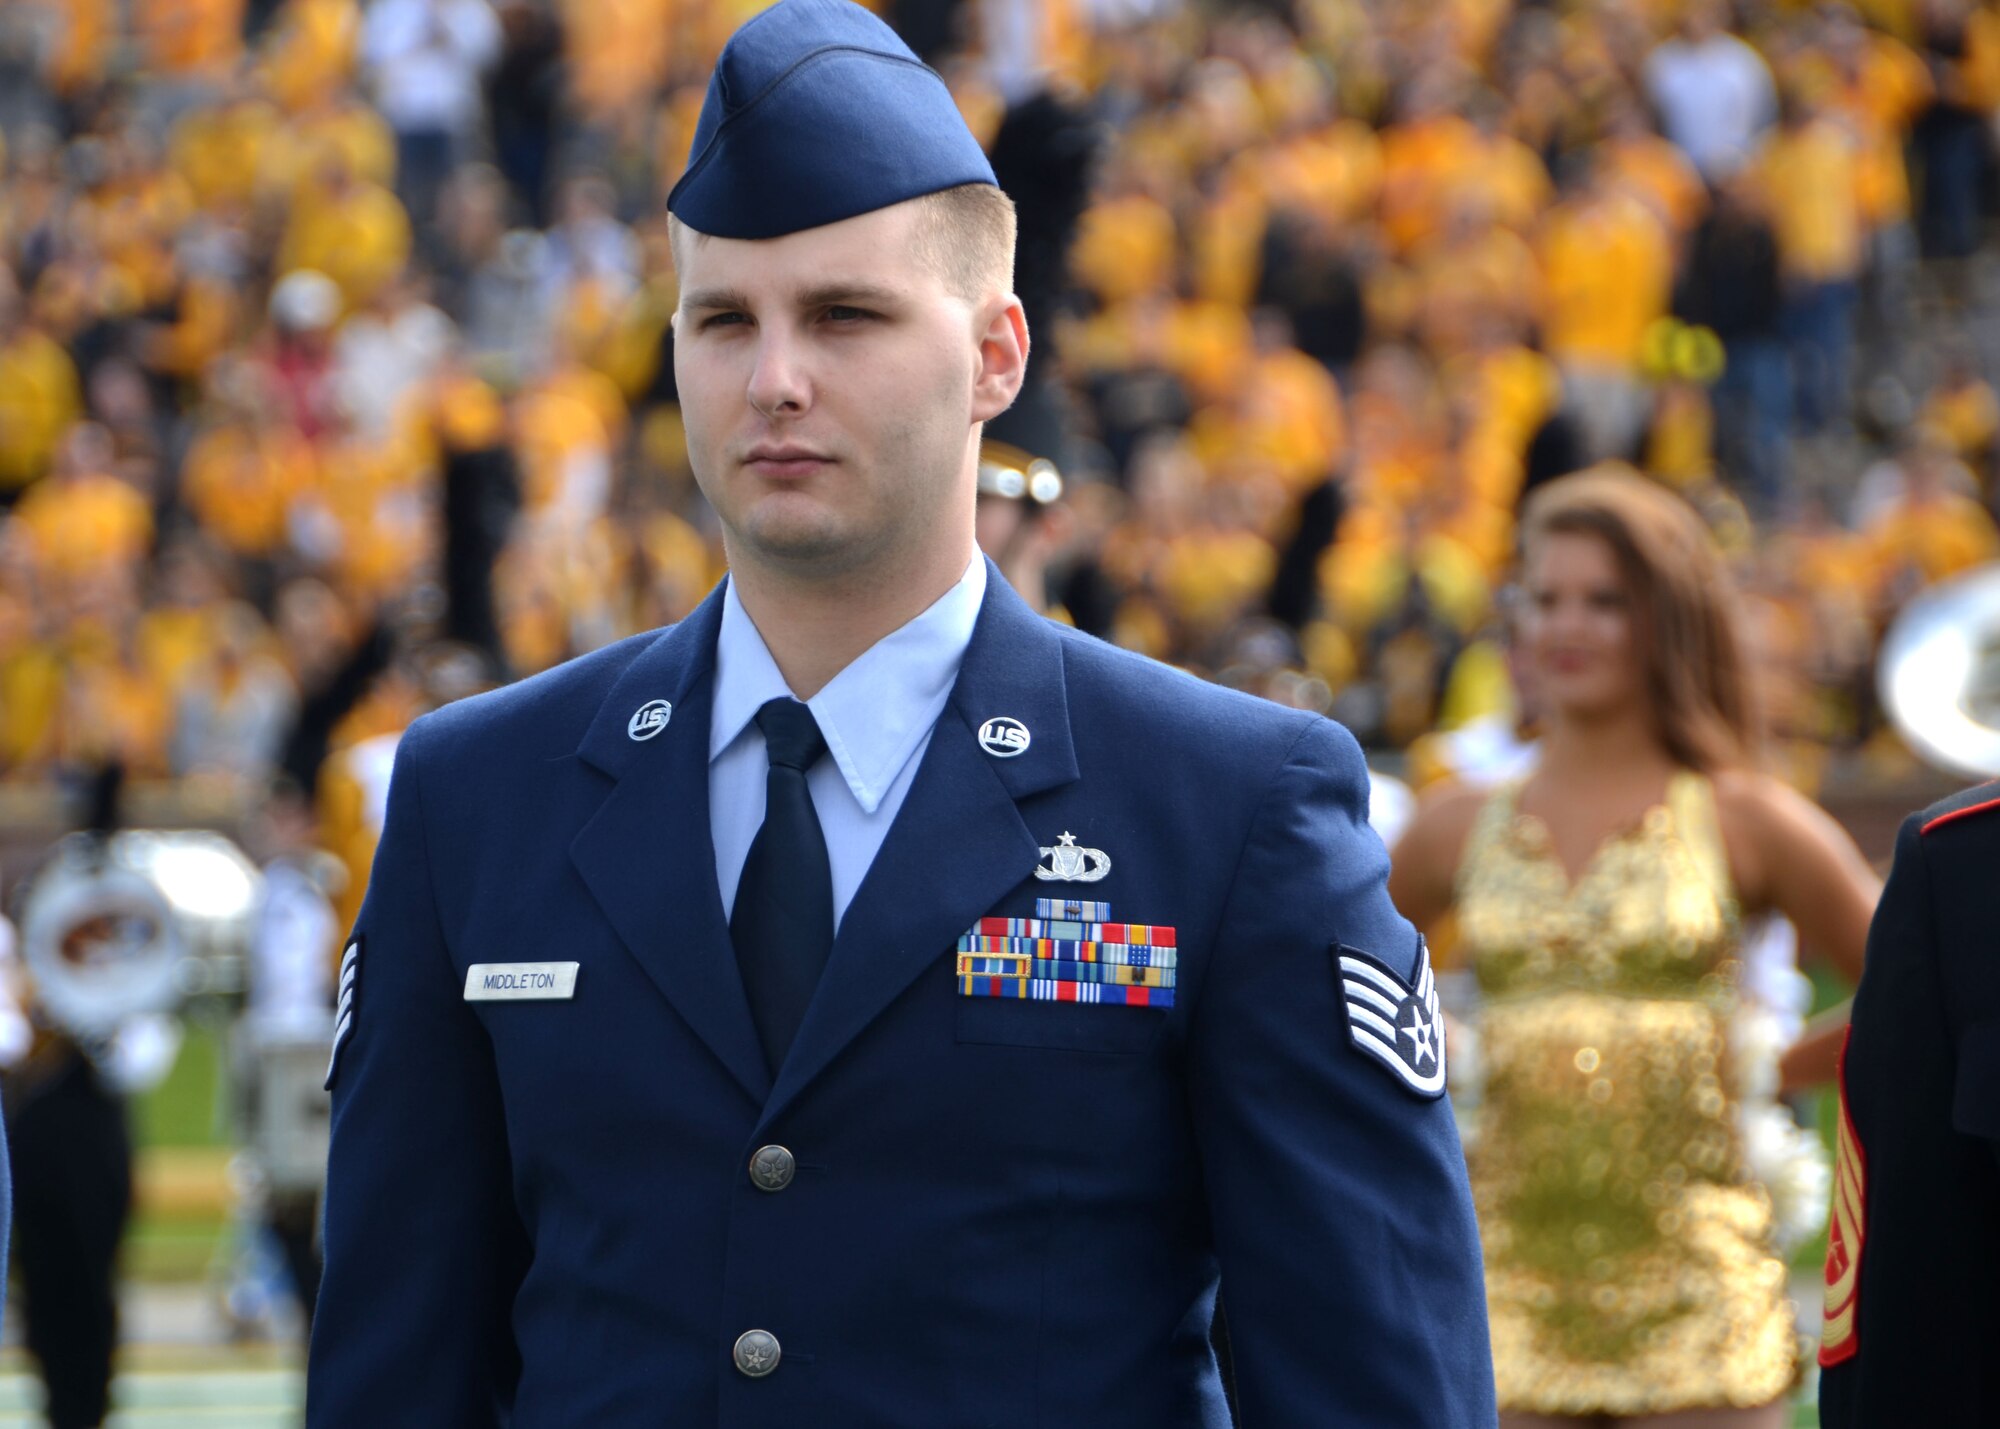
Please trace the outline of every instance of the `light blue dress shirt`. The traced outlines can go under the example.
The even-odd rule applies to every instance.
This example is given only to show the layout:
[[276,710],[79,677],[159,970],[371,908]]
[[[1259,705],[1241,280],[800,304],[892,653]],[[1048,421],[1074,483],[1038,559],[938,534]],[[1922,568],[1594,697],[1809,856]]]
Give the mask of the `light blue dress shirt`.
[[[953,687],[985,594],[986,561],[976,553],[960,581],[926,610],[867,649],[807,702],[830,749],[807,775],[808,788],[828,847],[837,927],[895,819]],[[742,868],[763,818],[768,767],[763,738],[753,719],[765,701],[793,694],[731,583],[726,591],[716,650],[716,685],[711,714],[709,781],[712,844],[723,908],[731,913]]]

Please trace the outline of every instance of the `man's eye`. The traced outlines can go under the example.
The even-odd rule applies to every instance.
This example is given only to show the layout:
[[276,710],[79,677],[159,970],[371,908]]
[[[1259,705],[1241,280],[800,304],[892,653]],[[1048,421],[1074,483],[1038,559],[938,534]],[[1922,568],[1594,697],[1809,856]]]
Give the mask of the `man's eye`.
[[872,318],[874,314],[858,308],[836,304],[826,309],[825,314],[828,319],[836,322],[847,323],[862,321]]
[[704,318],[699,325],[703,331],[726,325],[736,325],[746,320],[743,314],[735,312],[719,312]]

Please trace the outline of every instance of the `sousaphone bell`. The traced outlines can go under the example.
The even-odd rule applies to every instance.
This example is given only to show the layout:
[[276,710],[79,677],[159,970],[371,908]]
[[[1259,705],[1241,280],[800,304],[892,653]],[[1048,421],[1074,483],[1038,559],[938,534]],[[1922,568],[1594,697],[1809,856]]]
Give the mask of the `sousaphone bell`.
[[1877,661],[1877,688],[1887,716],[1904,739],[1926,759],[1957,774],[1982,779],[2000,775],[2000,563],[1991,563],[1924,590],[1903,607],[1884,637]]
[[226,837],[201,831],[129,831],[110,836],[77,834],[63,840],[26,889],[21,906],[22,959],[39,1012],[52,1024],[88,1047],[103,1043],[131,1018],[174,1010],[189,995],[240,989],[243,945],[259,891],[259,871]]

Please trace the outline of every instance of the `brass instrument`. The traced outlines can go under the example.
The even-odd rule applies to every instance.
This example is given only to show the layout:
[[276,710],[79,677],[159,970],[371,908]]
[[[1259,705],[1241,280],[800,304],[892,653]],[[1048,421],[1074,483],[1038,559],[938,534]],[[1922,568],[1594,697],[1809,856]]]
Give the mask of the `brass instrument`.
[[254,865],[225,836],[205,831],[128,831],[109,836],[79,834],[63,839],[23,892],[21,908],[22,958],[36,1008],[45,1021],[88,1046],[110,1039],[131,1017],[171,1011],[192,995],[240,991],[244,950],[262,879]]
[[1060,499],[1064,490],[1063,478],[1053,462],[1033,456],[1017,447],[993,439],[982,442],[977,474],[978,494],[1016,501],[1025,500],[1037,507],[1048,506]]
[[186,955],[172,911],[158,886],[141,871],[78,842],[65,842],[55,861],[38,875],[23,905],[22,955],[37,1009],[47,1021],[88,1045],[111,1037],[132,1017],[168,1010],[181,999],[181,966]]
[[1927,760],[1957,774],[1982,779],[2000,775],[2000,562],[1983,566],[1919,592],[1896,616],[1883,640],[1877,662],[1877,688],[1886,713],[1898,732]]

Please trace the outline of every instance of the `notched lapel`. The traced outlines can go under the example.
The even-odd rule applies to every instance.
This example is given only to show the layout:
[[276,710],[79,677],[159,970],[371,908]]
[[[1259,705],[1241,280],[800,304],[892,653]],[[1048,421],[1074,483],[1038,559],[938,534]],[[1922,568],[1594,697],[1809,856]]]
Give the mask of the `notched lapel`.
[[[572,861],[618,935],[676,1010],[759,1106],[764,1103],[771,1084],[739,977],[716,882],[708,804],[708,747],[714,647],[721,600],[720,587],[696,612],[661,635],[630,667],[607,698],[578,753],[618,782],[570,846]],[[649,739],[634,739],[626,726],[634,711],[659,698],[673,703],[666,727]]]

